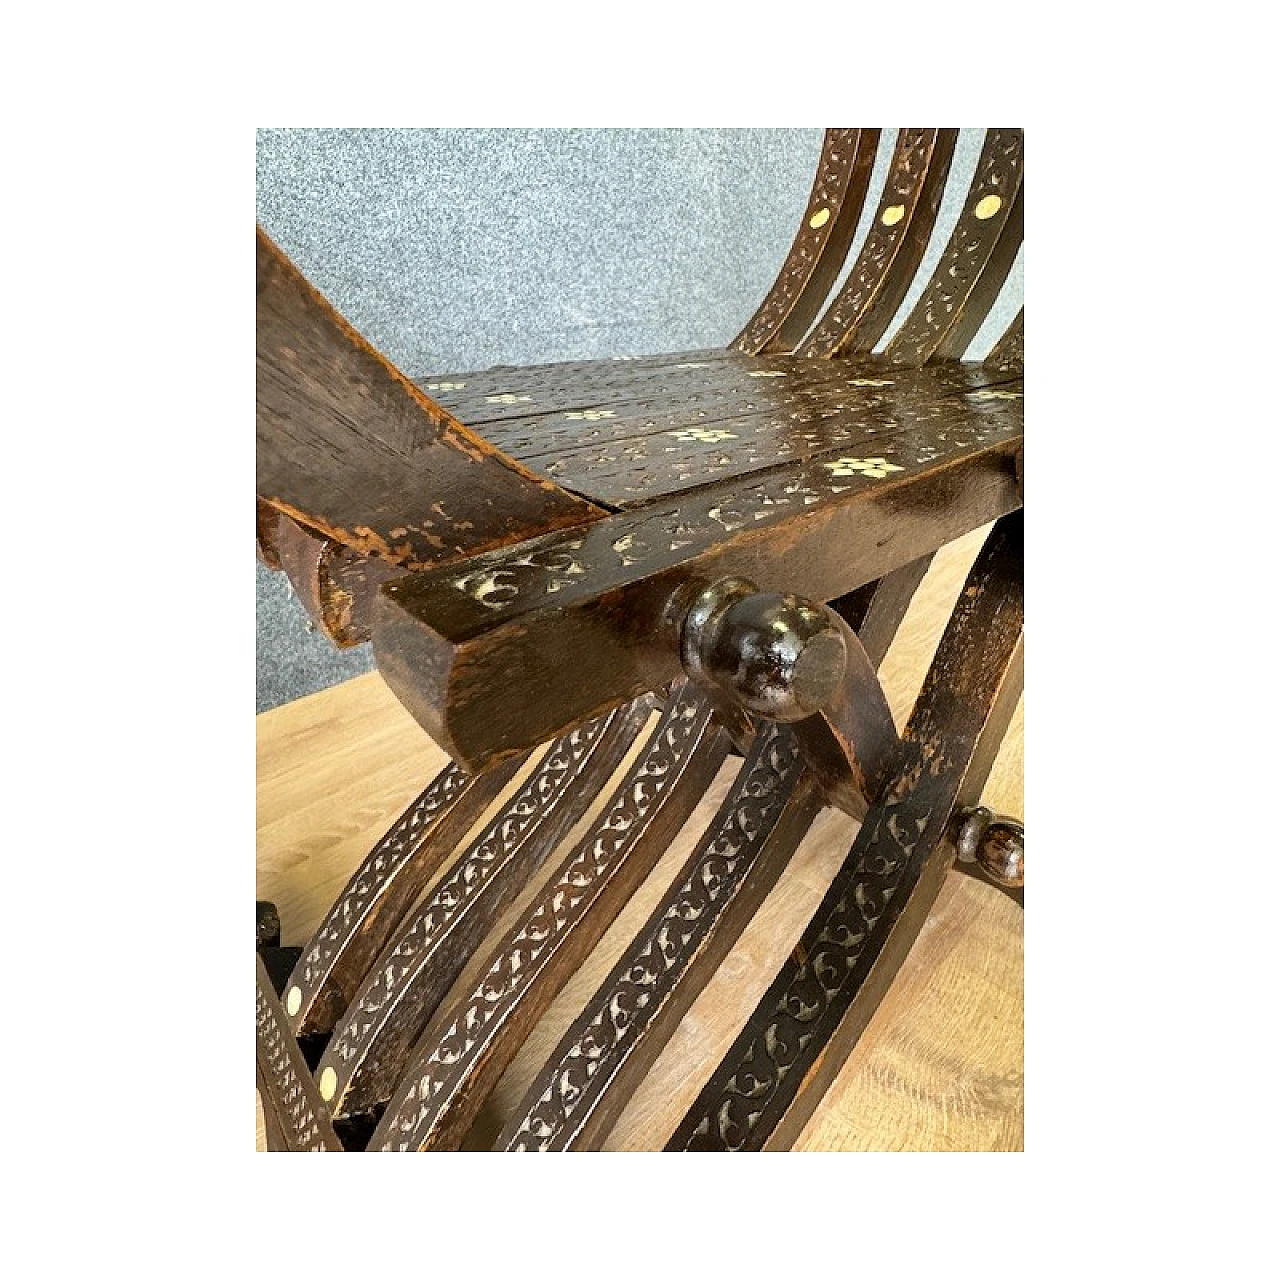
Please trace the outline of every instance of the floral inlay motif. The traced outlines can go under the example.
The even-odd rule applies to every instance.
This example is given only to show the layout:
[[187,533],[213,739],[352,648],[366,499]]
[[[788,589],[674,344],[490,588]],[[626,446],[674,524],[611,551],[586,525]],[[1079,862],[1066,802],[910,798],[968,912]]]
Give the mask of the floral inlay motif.
[[532,397],[529,395],[521,395],[510,393],[488,396],[485,399],[486,403],[495,404],[511,404],[531,401]]
[[613,410],[585,410],[579,411],[567,412],[565,416],[568,420],[595,421],[614,418],[617,414]]
[[717,429],[691,428],[668,432],[667,434],[681,441],[688,442],[714,443],[726,439],[737,439],[735,433]]
[[878,479],[886,477],[889,473],[901,471],[904,469],[881,458],[859,458],[843,457],[834,461],[822,464],[835,476],[861,476]]
[[433,391],[454,391],[463,389],[467,384],[463,381],[443,381],[425,384],[425,389]]

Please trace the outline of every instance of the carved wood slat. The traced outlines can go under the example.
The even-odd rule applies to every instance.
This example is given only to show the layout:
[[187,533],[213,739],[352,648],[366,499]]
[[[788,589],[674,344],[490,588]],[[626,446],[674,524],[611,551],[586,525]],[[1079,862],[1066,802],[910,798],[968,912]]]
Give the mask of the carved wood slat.
[[[825,801],[816,777],[808,771],[793,726],[763,725],[730,792],[671,888],[551,1055],[497,1141],[498,1150],[587,1150],[599,1145],[692,1004],[730,950],[778,878]],[[876,667],[883,659],[932,556],[903,567],[846,600],[842,617],[858,634],[859,646]]]
[[879,140],[879,129],[827,129],[816,176],[797,234],[771,291],[732,346],[745,353],[792,350],[804,336],[838,276],[859,223]]
[[597,518],[598,509],[531,473],[455,420],[417,388],[356,333],[259,229],[257,237],[257,496],[356,551],[410,567],[420,567]]
[[522,766],[527,756],[518,756],[480,775],[469,775],[450,763],[424,790],[380,840],[347,883],[301,955],[286,988],[284,1002],[290,1027],[297,1036],[329,1033],[346,1009],[375,956],[381,951],[416,898],[455,850],[457,843]]
[[497,1150],[583,1150],[597,1147],[693,1002],[780,875],[824,802],[812,778],[806,778],[804,760],[791,726],[770,725],[762,728],[728,796],[671,888],[551,1055],[496,1143]]
[[873,355],[838,362],[805,360],[786,355],[763,358],[735,357],[712,366],[708,372],[686,375],[683,380],[652,381],[641,396],[622,390],[592,398],[585,409],[566,410],[553,401],[533,400],[525,413],[483,428],[493,443],[535,470],[575,450],[597,449],[672,432],[672,440],[683,440],[701,429],[734,429],[734,423],[764,416],[797,423],[842,409],[860,410],[889,403],[926,404],[1009,379],[978,364],[950,363],[910,370]]
[[982,324],[1008,274],[1022,240],[1023,133],[1021,129],[993,129],[988,132],[960,217],[927,287],[898,331],[885,348],[883,355],[895,363],[918,366],[933,358],[959,358]]
[[653,701],[646,696],[555,741],[529,777],[419,906],[410,914],[370,968],[323,1053],[318,1068],[318,1080],[335,1116],[371,1111],[388,1100],[424,1026],[492,924],[588,808],[634,742],[652,708]]
[[405,706],[452,757],[476,768],[540,741],[647,689],[661,687],[680,673],[678,656],[664,634],[673,595],[692,578],[748,577],[762,588],[830,601],[1020,506],[1012,459],[1022,437],[1020,390],[970,395],[963,422],[889,440],[874,452],[899,471],[825,457],[705,488],[672,502],[610,517],[579,532],[551,537],[468,561],[464,570],[412,575],[387,584],[375,605],[373,645],[380,671]]
[[817,326],[796,351],[800,356],[824,358],[855,351],[871,351],[882,337],[906,295],[925,252],[932,233],[958,135],[957,129],[901,129],[887,180],[873,223],[849,277]]
[[955,811],[977,800],[1021,691],[1022,619],[1022,512],[999,521],[969,575],[903,737],[903,754],[895,777],[859,831],[849,855],[795,951],[668,1144],[668,1149],[786,1149],[794,1141],[866,1024],[923,923],[955,854],[948,835]]
[[1021,374],[1024,362],[1024,309],[1020,309],[1012,322],[983,361],[983,367],[1000,371],[1015,372]]
[[416,1047],[413,1060],[370,1141],[370,1150],[456,1149],[492,1088],[536,1022],[657,861],[704,793],[728,753],[728,740],[712,718],[710,705],[687,683],[670,700],[653,737],[592,827],[570,854],[556,877],[544,887],[493,953],[494,963],[473,989],[439,1010]]
[[288,1024],[261,955],[257,957],[256,999],[257,1077],[269,1134],[280,1144],[273,1149],[323,1151],[341,1151],[343,1147],[332,1127],[329,1116]]
[[825,388],[818,392],[790,388],[791,373],[773,384],[777,408],[742,416],[704,420],[699,427],[644,430],[619,441],[571,448],[529,459],[529,463],[560,483],[601,503],[620,509],[639,508],[724,479],[746,476],[825,455],[878,456],[898,438],[944,438],[972,423],[973,397],[985,391],[1016,389],[1016,379],[973,365],[948,367],[946,383],[931,386],[905,382],[903,372],[889,365],[880,377],[868,379],[875,387]]

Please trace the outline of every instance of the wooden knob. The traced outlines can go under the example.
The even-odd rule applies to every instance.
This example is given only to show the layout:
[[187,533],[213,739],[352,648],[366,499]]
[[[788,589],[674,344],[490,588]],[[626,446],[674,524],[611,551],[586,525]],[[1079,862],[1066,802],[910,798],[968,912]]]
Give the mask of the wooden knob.
[[1015,819],[997,816],[985,807],[976,807],[964,815],[956,841],[957,854],[962,860],[975,862],[992,881],[1007,888],[1021,888],[1024,884],[1024,825]]
[[830,701],[844,679],[847,657],[845,641],[836,618],[824,607],[794,595],[759,592],[754,584],[741,578],[725,578],[698,592],[689,608],[680,631],[681,659],[689,677],[715,685],[751,714],[781,723],[806,719]]

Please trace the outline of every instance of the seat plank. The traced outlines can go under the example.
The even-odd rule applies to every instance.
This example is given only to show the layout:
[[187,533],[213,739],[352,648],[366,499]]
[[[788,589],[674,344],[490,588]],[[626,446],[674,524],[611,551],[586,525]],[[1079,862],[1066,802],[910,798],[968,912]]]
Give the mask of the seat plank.
[[693,578],[747,577],[765,591],[791,592],[824,602],[841,596],[1022,505],[1012,462],[1022,439],[1022,400],[991,391],[992,398],[966,398],[953,415],[876,441],[875,450],[834,452],[691,491],[677,498],[622,512],[583,530],[476,557],[455,569],[414,575],[386,584],[374,605],[373,645],[380,671],[411,713],[454,758],[476,769],[680,675],[676,646],[667,632],[669,602]]
[[355,551],[413,568],[598,518],[602,512],[503,455],[427,397],[348,325],[259,228],[257,236],[257,491],[260,498]]

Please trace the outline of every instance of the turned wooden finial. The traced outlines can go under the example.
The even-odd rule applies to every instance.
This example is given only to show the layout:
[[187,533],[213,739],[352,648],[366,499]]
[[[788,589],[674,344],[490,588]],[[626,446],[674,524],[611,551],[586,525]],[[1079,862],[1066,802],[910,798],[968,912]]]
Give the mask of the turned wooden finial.
[[760,592],[754,583],[742,578],[725,578],[696,592],[680,626],[680,654],[685,671],[692,679],[712,684],[748,712],[769,720],[786,723],[806,719],[828,703],[845,676],[847,649],[838,621],[825,607],[794,595]]
[[997,816],[989,809],[979,806],[963,814],[956,842],[957,855],[963,861],[975,862],[989,879],[1006,888],[1022,888],[1024,883],[1024,825],[1014,818]]

